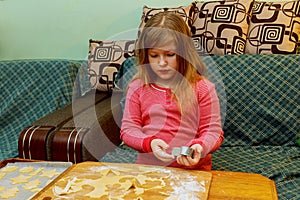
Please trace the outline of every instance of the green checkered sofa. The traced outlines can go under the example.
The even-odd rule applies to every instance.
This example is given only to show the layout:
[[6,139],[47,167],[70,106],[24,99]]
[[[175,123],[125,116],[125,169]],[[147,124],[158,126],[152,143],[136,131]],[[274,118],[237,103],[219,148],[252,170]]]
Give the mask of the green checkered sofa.
[[18,154],[18,139],[21,132],[24,128],[30,125],[35,121],[42,117],[59,109],[71,103],[73,96],[81,96],[82,91],[80,84],[85,84],[75,80],[77,80],[79,75],[84,76],[84,70],[87,65],[87,61],[73,60],[49,59],[40,60],[30,59],[27,60],[9,60],[0,62],[0,88],[1,92],[0,99],[1,104],[0,115],[0,160],[16,157]]
[[[212,56],[202,57],[208,68],[207,75],[216,85],[221,104],[223,127],[225,134],[225,140],[220,149],[213,153],[213,170],[236,171],[258,173],[275,181],[280,199],[293,200],[300,199],[299,191],[300,181],[300,147],[296,144],[300,137],[300,91],[300,55],[255,55],[245,54],[243,55],[234,55]],[[71,104],[73,97],[85,96],[86,92],[90,90],[87,74],[87,61],[69,60],[20,60],[16,61],[0,61],[1,79],[0,139],[0,160],[18,156],[18,138],[21,131],[41,118],[49,116]],[[131,163],[135,162],[137,152],[120,143],[113,151],[107,152],[100,160],[104,162],[118,162]],[[125,88],[132,76],[136,71],[135,58],[131,57],[122,63],[116,78],[116,84],[121,90]],[[119,132],[112,131],[106,134],[119,136]],[[123,99],[120,103],[123,107]]]
[[[232,55],[212,56],[202,57],[208,68],[207,76],[216,84],[217,91],[220,99],[224,133],[225,131],[225,139],[220,149],[213,153],[213,170],[219,170],[234,171],[258,173],[275,181],[279,197],[279,199],[288,200],[292,200],[300,199],[300,148],[297,142],[300,138],[300,55],[282,55],[270,54],[266,55],[250,54]],[[122,144],[112,152],[108,152],[100,161],[107,162],[120,162],[131,163],[135,162],[137,152]],[[136,70],[134,62],[136,58],[132,57],[126,60],[122,65],[117,76],[116,85],[121,89],[126,88],[128,82]]]

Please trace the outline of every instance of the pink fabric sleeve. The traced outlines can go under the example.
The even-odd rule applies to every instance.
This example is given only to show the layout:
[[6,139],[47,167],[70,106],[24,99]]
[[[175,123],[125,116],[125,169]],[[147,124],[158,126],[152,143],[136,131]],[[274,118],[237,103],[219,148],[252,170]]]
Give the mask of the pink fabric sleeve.
[[203,148],[202,157],[204,157],[208,154],[218,149],[221,145],[224,139],[221,120],[220,106],[218,97],[215,89],[215,85],[207,80],[197,82],[197,88],[196,88],[198,95],[199,116],[200,114],[199,121],[199,126],[196,138],[192,141],[190,145],[196,144],[200,144]]
[[142,88],[142,84],[140,80],[135,80],[129,84],[129,87],[127,92],[123,116],[122,120],[122,124],[120,133],[120,137],[123,142],[132,148],[138,151],[143,152],[152,152],[150,145],[152,139],[156,136],[149,136],[143,133],[142,128],[143,123],[142,120],[142,115],[141,111],[139,97],[140,99],[140,91]]

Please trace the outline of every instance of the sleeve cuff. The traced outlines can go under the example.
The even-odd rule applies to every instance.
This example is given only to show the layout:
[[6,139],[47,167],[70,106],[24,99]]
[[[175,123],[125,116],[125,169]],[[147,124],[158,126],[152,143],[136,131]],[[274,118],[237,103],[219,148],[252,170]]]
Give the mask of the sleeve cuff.
[[145,139],[144,140],[142,146],[143,144],[143,149],[145,153],[147,153],[152,152],[151,145],[152,140],[158,138],[155,136],[151,136],[153,137],[149,137]]

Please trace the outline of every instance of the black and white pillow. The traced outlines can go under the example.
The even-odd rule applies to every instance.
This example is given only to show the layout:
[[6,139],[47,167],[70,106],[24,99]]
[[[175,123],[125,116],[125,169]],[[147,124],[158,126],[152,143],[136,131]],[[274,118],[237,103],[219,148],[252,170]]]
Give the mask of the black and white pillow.
[[194,10],[193,8],[194,4],[190,4],[186,6],[170,7],[160,7],[162,8],[155,7],[149,7],[145,5],[143,8],[143,10],[141,20],[139,27],[139,28],[143,28],[146,22],[154,15],[160,12],[168,11],[173,12],[177,14],[182,17],[189,27],[192,27],[193,21],[194,15],[193,17]]
[[193,39],[197,48],[199,53],[204,54],[214,55],[235,54],[245,54],[245,47],[251,13],[252,12],[253,0],[224,0],[220,1],[194,2],[194,20],[192,29],[193,35]]
[[300,0],[289,0],[291,1],[267,2],[256,1],[254,5],[247,38],[246,47],[246,53],[251,54],[292,54],[299,53],[298,48],[300,41]]
[[94,40],[90,39],[89,42],[88,68],[88,72],[91,88],[96,89],[102,91],[110,91],[113,86],[114,88],[114,83],[115,77],[119,69],[121,64],[125,59],[134,55],[135,40],[124,40],[110,41]]

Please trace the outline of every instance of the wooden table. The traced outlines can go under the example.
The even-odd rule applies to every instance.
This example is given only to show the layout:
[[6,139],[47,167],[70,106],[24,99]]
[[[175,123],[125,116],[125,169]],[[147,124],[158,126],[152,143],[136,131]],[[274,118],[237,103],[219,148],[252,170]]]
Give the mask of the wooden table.
[[[204,198],[215,200],[234,199],[253,200],[251,199],[260,200],[278,200],[275,182],[259,174],[247,173],[239,172],[217,171],[211,171],[207,172],[192,170],[187,170],[192,176],[197,176],[198,180],[204,180],[209,184],[207,188],[209,188],[207,192],[202,194],[206,196]],[[49,185],[42,189],[34,199],[42,199],[38,197],[40,197],[47,193],[54,184],[68,174],[76,169],[76,165],[72,165],[72,166],[60,175],[53,181]],[[82,164],[79,163],[79,166],[83,166],[91,165],[98,166],[103,164],[106,165],[110,165],[110,163],[86,162]],[[29,160],[9,160],[4,162],[0,162],[0,168],[4,166],[9,162],[26,162]],[[122,166],[132,166],[136,167],[138,165],[126,164],[115,164]],[[162,199],[160,198],[155,198],[155,200]],[[181,169],[175,172],[180,172]]]
[[216,200],[231,199],[241,199],[246,200],[250,199],[261,200],[277,200],[278,198],[276,189],[275,182],[259,174],[247,173],[238,172],[216,171],[212,171],[213,176],[209,193],[208,198],[213,200],[218,199]]

